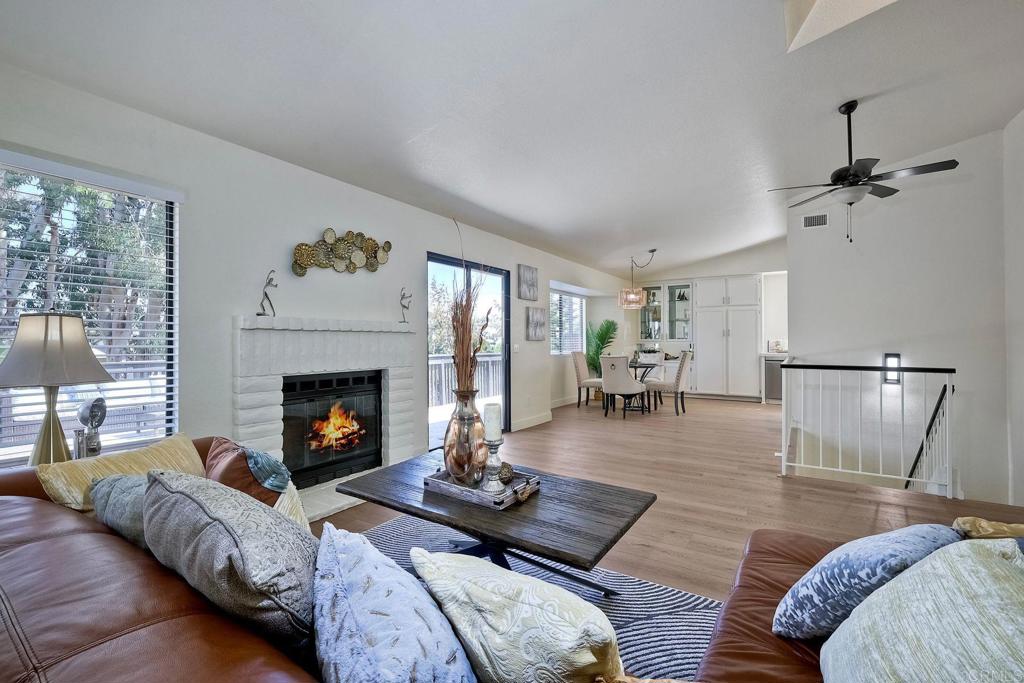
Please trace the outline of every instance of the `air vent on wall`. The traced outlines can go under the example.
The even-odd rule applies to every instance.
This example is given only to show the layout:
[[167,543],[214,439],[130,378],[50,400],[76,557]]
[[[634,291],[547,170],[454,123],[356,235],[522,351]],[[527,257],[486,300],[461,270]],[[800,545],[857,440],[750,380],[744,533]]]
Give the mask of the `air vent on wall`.
[[821,213],[815,214],[804,215],[802,218],[802,227],[805,229],[811,229],[827,227],[828,225],[828,213]]

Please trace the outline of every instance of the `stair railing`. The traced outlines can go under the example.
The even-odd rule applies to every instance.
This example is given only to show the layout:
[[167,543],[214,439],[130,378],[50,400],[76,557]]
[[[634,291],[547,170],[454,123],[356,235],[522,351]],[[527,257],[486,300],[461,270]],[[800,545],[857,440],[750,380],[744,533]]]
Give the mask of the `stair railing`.
[[[954,480],[957,474],[952,438],[954,390],[947,391],[956,372],[955,368],[933,367],[898,367],[809,363],[790,358],[781,365],[783,373],[783,403],[781,473],[837,478],[954,496],[957,488]],[[908,470],[908,457],[917,444],[916,452]]]
[[[948,385],[944,383],[937,398],[926,430],[907,476],[904,488],[919,490],[918,471],[926,473],[933,469],[933,464],[930,457],[934,450],[935,441],[941,432],[946,418],[945,409],[945,403]],[[955,385],[952,390],[955,394]],[[925,473],[924,478],[929,477]]]

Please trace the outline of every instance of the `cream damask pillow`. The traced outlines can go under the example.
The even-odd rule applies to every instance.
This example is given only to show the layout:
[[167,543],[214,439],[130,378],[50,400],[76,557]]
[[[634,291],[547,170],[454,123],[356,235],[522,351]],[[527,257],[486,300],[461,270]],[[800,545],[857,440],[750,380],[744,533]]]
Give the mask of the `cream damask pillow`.
[[623,675],[615,634],[607,618],[599,609],[565,590],[537,579],[500,568],[485,560],[461,555],[428,552],[414,547],[409,553],[414,567],[444,611],[463,644],[480,683],[520,683],[524,681],[543,681],[547,683],[592,683],[599,676],[612,681]]

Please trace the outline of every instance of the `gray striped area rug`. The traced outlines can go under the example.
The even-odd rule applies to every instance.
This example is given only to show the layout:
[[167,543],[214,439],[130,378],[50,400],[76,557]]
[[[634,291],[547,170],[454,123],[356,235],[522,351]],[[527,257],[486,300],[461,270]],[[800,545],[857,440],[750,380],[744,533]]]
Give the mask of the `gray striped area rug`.
[[[649,582],[627,575],[598,568],[589,573],[561,567],[618,591],[619,595],[607,598],[595,590],[584,587],[510,556],[510,565],[516,571],[560,586],[595,605],[606,614],[616,631],[624,667],[633,677],[691,679],[707,647],[721,605],[719,601]],[[451,541],[470,540],[467,536],[446,527],[408,516],[399,516],[364,533],[371,543],[403,568],[410,568],[409,551],[411,547],[421,547],[432,552],[448,552]]]

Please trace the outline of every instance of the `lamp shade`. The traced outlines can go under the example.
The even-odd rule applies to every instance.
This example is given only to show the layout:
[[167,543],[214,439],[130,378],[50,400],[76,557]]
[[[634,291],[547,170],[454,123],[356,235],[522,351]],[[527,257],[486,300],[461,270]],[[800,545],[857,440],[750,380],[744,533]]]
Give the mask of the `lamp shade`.
[[627,310],[634,309],[638,309],[642,308],[644,299],[644,292],[643,288],[624,288],[620,290],[618,301],[620,307]]
[[0,366],[0,387],[64,386],[69,385],[110,382],[114,380],[98,361],[88,342],[82,318],[74,314],[49,313],[21,314],[13,343]]

